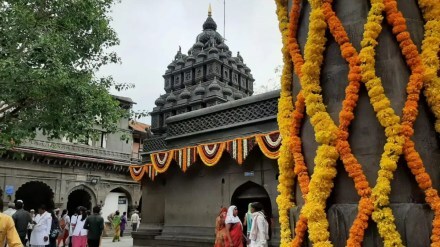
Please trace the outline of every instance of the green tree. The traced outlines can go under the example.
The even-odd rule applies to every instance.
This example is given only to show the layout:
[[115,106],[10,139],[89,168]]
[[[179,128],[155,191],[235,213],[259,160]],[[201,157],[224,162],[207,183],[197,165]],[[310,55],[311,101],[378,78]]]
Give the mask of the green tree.
[[107,52],[108,48],[117,45],[119,41],[114,30],[109,25],[110,19],[109,14],[111,6],[115,0],[0,0],[0,145],[11,146],[34,136],[36,130],[40,130],[46,135],[52,138],[59,138],[63,136],[73,139],[92,133],[97,123],[105,130],[112,132],[116,130],[119,119],[129,113],[119,106],[119,102],[109,94],[109,88],[116,87],[119,91],[131,86],[127,84],[116,84],[111,77],[99,78],[95,75],[100,67],[107,64],[120,62],[116,53]]

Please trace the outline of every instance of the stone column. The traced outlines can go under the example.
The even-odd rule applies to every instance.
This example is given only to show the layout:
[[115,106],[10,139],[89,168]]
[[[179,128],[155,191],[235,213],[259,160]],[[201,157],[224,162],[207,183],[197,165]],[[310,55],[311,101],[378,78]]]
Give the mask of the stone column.
[[[429,246],[433,215],[429,206],[425,203],[424,195],[418,186],[405,161],[402,157],[398,164],[397,170],[391,183],[392,189],[390,197],[391,205],[396,221],[397,228],[406,246]],[[355,110],[355,118],[351,124],[349,141],[351,145],[353,152],[362,166],[371,187],[375,186],[381,156],[385,142],[384,128],[379,124],[371,105],[364,85],[362,84],[358,104]],[[410,73],[390,26],[384,17],[382,34],[378,37],[379,44],[376,50],[376,67],[377,75],[381,77],[385,92],[391,101],[393,109],[400,117],[406,98],[406,87]],[[338,174],[334,181],[335,185],[332,193],[327,202],[327,213],[330,224],[331,240],[334,246],[345,246],[352,223],[357,213],[357,204],[359,197],[355,191],[353,179],[349,178],[343,167],[342,162],[338,161],[337,166]],[[327,109],[334,121],[338,124],[338,117],[345,94],[344,90],[348,83],[348,65],[341,55],[339,47],[327,31],[328,40],[326,45],[325,58],[321,73],[321,83],[324,99]],[[419,104],[419,114],[414,126],[415,132],[413,139],[424,163],[427,171],[431,176],[434,187],[438,189],[440,184],[440,157],[438,137],[434,129],[433,117],[422,95]],[[370,5],[368,0],[334,0],[333,8],[341,20],[355,48],[359,51],[363,33],[364,26]],[[398,7],[405,17],[412,38],[420,50],[424,32],[422,15],[415,0],[398,0]],[[305,116],[301,133],[305,158],[310,175],[313,171],[317,145],[309,118]],[[310,5],[303,0],[300,21],[300,26],[298,35],[302,52],[306,43],[309,21]],[[364,246],[383,246],[376,225],[371,219],[363,241]],[[299,208],[292,209],[292,222],[297,221],[299,210],[304,203],[297,183],[294,197]],[[294,94],[298,94],[299,88],[298,79],[294,77]]]

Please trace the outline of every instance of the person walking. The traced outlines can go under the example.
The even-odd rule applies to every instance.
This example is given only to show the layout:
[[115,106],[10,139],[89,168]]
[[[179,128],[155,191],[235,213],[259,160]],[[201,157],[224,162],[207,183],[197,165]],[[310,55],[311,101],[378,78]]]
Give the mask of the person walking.
[[49,245],[46,247],[57,247],[57,245],[56,241],[61,231],[59,224],[59,220],[55,212],[53,211],[51,211],[51,218],[52,216],[51,227],[49,237]]
[[34,224],[34,228],[31,237],[30,241],[30,245],[33,247],[38,247],[45,246],[49,244],[49,238],[52,222],[52,218],[50,214],[46,211],[46,207],[45,205],[41,205],[38,209],[38,213],[35,217],[35,219],[33,223]]
[[70,223],[69,236],[69,247],[72,247],[72,235],[74,228],[76,225],[78,218],[78,217],[80,213],[80,207],[77,207],[75,212],[74,215],[72,215]]
[[229,207],[225,221],[226,227],[226,232],[229,245],[227,246],[234,247],[243,247],[243,229],[242,224],[239,217],[237,216],[238,214],[238,210],[236,206],[233,205]]
[[119,210],[118,212],[117,210],[114,216],[113,215],[112,226],[114,230],[114,233],[113,242],[118,241],[120,241],[120,232],[121,218]]
[[15,205],[17,211],[14,213],[12,217],[14,221],[16,230],[17,230],[18,234],[23,245],[25,246],[27,241],[26,239],[27,229],[29,224],[32,223],[32,219],[30,213],[24,210],[23,207],[23,201],[18,199]]
[[27,230],[27,242],[30,242],[32,231],[34,226],[33,222],[35,221],[35,210],[33,209],[30,210],[31,221],[28,225]]
[[263,208],[262,204],[258,202],[254,202],[256,203],[252,203],[251,209],[252,213],[252,218],[253,222],[249,237],[250,241],[250,247],[267,247],[268,245],[267,241],[269,240],[269,225],[262,210]]
[[8,205],[8,209],[3,212],[5,214],[12,217],[12,215],[16,212],[15,208],[15,204],[13,202],[9,202]]
[[138,225],[140,218],[137,210],[135,210],[131,217],[132,231],[135,232],[137,231]]
[[216,219],[216,225],[215,232],[216,236],[215,243],[214,247],[230,247],[227,245],[228,241],[226,232],[225,221],[225,220],[227,212],[227,208],[223,207],[222,207]]
[[244,226],[246,226],[247,238],[249,238],[250,233],[252,225],[252,214],[251,207],[252,203],[249,203],[248,206],[248,211],[245,215],[243,223]]
[[68,215],[68,210],[66,209],[65,208],[62,212],[60,219],[60,228],[62,232],[59,236],[57,240],[57,246],[59,246],[62,242],[62,246],[65,247],[66,245],[67,239],[69,236],[70,222],[70,218]]
[[103,230],[104,230],[104,220],[102,216],[100,214],[101,209],[99,206],[95,206],[92,211],[93,211],[93,214],[87,218],[84,225],[84,229],[88,229],[87,238],[88,247],[99,247]]
[[124,233],[127,223],[127,218],[126,214],[128,213],[124,212],[123,213],[123,214],[121,218],[120,231],[120,237],[123,237],[123,233]]
[[23,246],[21,242],[20,238],[16,230],[13,219],[9,216],[1,212],[3,208],[3,200],[0,200],[0,223],[1,221],[0,228],[0,243],[5,244],[6,244],[10,247],[21,247]]
[[86,208],[82,207],[80,209],[80,213],[78,216],[72,235],[72,247],[86,247],[87,245],[87,231],[84,227],[86,218],[87,218],[87,212]]

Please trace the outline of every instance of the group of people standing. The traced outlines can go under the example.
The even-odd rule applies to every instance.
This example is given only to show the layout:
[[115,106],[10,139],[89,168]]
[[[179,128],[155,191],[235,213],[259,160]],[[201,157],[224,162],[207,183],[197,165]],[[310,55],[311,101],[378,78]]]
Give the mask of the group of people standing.
[[[216,220],[216,234],[215,247],[243,247],[246,245],[250,247],[267,247],[269,238],[269,225],[263,212],[263,208],[262,204],[258,202],[254,202],[249,204],[248,212],[246,213],[243,224],[238,215],[238,210],[236,206],[232,205],[228,209],[222,208]],[[246,236],[243,231],[244,227],[246,227]]]
[[[0,214],[0,243],[5,243],[10,247],[18,247],[27,246],[28,242],[30,247],[64,247],[68,245],[70,247],[99,247],[104,226],[104,219],[100,216],[101,207],[97,206],[93,208],[93,215],[84,207],[78,207],[74,215],[73,214],[70,218],[66,209],[59,215],[59,210],[53,210],[47,211],[45,205],[38,206],[37,214],[34,214],[34,210],[28,212],[23,209],[23,201],[18,200],[14,205],[9,203],[9,209]],[[0,208],[3,208],[2,202]]]

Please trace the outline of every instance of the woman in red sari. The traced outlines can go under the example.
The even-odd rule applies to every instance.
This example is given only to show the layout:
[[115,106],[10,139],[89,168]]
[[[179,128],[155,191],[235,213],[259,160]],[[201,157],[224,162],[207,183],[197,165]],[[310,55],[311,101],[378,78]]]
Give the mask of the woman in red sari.
[[228,247],[243,247],[243,227],[241,222],[238,216],[237,217],[238,213],[237,207],[233,205],[229,207],[225,221],[226,228],[227,242],[225,246]]
[[216,238],[214,247],[229,247],[229,242],[227,242],[227,237],[226,233],[225,220],[227,212],[227,208],[223,207],[220,212],[217,218],[216,219],[216,229],[215,227]]

